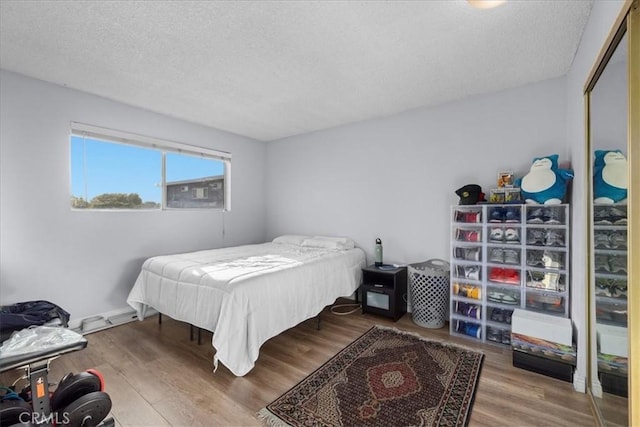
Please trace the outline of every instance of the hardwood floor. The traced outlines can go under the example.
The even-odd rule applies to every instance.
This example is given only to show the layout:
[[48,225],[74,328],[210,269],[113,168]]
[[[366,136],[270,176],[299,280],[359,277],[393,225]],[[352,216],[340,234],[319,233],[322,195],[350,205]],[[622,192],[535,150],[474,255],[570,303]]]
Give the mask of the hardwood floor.
[[[189,325],[164,317],[161,325],[153,317],[87,335],[88,347],[84,350],[65,355],[51,362],[50,381],[58,381],[65,373],[94,368],[100,370],[105,378],[107,391],[113,402],[112,415],[119,426],[260,426],[255,413],[301,380],[375,324],[392,326],[438,340],[447,340],[484,352],[485,357],[469,426],[595,426],[587,395],[574,392],[572,384],[512,367],[510,349],[491,345],[477,345],[473,341],[449,336],[448,327],[436,330],[423,328],[414,324],[409,313],[396,322],[372,315],[355,314],[340,316],[325,310],[322,315],[321,330],[317,331],[315,319],[306,321],[268,341],[262,348],[254,369],[244,377],[236,377],[221,364],[216,373],[212,372],[213,349],[211,345],[211,334],[204,331],[202,346],[189,339]],[[0,375],[1,384],[10,385],[22,372],[12,371]]]

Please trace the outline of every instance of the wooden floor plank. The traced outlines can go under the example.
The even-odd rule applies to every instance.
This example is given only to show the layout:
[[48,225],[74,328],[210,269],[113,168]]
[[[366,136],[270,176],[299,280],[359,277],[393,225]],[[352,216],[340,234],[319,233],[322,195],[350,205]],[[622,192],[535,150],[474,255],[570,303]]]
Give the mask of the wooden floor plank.
[[122,426],[161,426],[172,425],[139,393],[129,382],[125,376],[124,376],[109,364],[105,364],[96,367],[105,378],[106,386],[105,390],[110,396],[112,403],[112,408],[111,412],[115,420]]

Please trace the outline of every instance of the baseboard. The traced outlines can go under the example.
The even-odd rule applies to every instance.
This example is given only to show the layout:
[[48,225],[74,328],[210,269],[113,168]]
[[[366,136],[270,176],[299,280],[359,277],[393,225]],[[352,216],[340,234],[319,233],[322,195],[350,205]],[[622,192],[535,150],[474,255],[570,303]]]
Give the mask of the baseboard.
[[594,397],[598,398],[602,398],[603,394],[603,389],[599,379],[594,377],[591,381],[591,392]]
[[584,375],[580,375],[576,373],[574,373],[573,381],[574,391],[582,393],[586,393],[586,379]]
[[[136,311],[130,307],[119,309],[79,319],[74,319],[69,321],[69,328],[81,334],[88,334],[120,325],[131,322],[138,319]],[[145,316],[147,317],[158,313],[155,309],[148,307]]]

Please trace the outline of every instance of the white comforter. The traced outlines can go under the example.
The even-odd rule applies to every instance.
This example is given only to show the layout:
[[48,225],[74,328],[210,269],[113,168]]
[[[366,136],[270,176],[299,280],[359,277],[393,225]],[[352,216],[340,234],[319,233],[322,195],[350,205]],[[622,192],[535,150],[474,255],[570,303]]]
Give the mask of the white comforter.
[[174,255],[152,257],[145,261],[126,302],[137,311],[140,320],[144,319],[146,307],[150,306],[171,317],[214,332],[212,343],[216,351],[214,366],[221,362],[237,376],[243,376],[253,368],[262,344],[270,338],[299,323],[318,314],[321,310],[341,296],[349,296],[358,288],[366,256],[361,249],[335,250],[277,243],[264,243]]

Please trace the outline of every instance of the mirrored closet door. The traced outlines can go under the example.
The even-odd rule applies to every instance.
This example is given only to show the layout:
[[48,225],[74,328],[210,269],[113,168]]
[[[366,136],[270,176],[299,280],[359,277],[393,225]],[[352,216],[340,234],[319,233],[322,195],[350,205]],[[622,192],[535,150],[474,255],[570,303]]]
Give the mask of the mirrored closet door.
[[636,0],[624,11],[609,38],[585,91],[587,106],[587,151],[589,158],[589,260],[590,374],[589,389],[599,423],[609,426],[631,426],[639,410],[633,399],[633,386],[637,386],[638,373],[633,364],[635,341],[630,339],[637,332],[638,304],[638,266],[633,265],[634,246],[638,243],[633,232],[633,222],[638,223],[638,185],[633,187],[633,167],[638,158],[637,123],[632,118],[638,109],[638,86],[637,59],[632,57],[638,48],[637,36],[634,32],[638,14],[636,7],[640,2]]
[[626,53],[627,38],[624,34],[591,93],[590,114],[592,198],[591,242],[592,248],[591,281],[594,289],[593,300],[595,335],[595,356],[592,360],[592,389],[602,415],[616,425],[627,425],[628,369],[628,280],[627,273],[628,225],[627,198],[628,178],[627,173],[628,83]]

